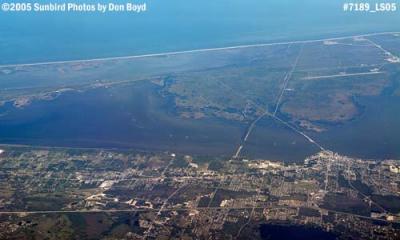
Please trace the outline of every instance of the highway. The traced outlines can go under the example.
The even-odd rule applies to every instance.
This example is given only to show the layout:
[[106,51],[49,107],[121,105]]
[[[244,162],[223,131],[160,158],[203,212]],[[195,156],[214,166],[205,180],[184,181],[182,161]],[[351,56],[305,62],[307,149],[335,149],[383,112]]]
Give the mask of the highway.
[[[58,214],[81,213],[113,213],[136,212],[159,212],[182,211],[205,210],[221,210],[225,209],[238,210],[242,210],[249,209],[247,210],[266,209],[287,209],[281,206],[274,207],[258,206],[254,206],[250,207],[205,207],[183,208],[185,207],[177,208],[151,208],[145,209],[147,208],[127,209],[100,209],[84,210],[86,209],[78,210],[67,210],[31,211],[0,211],[0,215],[16,215],[39,214]],[[314,207],[308,207],[317,210],[322,210],[333,213],[354,216],[362,219],[366,219],[385,222],[392,223],[400,223],[400,221],[389,221],[384,219],[376,218],[345,212],[326,209],[322,208]]]

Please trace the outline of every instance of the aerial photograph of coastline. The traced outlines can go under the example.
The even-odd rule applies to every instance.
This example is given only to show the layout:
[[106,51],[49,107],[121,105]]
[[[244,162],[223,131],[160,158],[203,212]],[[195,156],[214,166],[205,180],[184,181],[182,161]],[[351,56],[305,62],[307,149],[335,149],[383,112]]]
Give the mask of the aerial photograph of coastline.
[[326,240],[400,239],[400,1],[288,0],[145,0],[141,1],[109,0],[3,0],[0,7],[0,239],[186,239]]

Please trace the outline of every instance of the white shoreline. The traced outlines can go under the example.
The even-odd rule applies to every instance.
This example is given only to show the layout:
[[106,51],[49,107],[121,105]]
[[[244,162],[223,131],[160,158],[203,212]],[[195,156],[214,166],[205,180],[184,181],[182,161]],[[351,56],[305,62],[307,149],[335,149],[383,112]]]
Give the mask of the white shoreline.
[[400,34],[400,32],[381,32],[379,33],[373,33],[332,38],[319,39],[311,40],[280,42],[270,43],[266,43],[243,45],[231,46],[227,47],[209,48],[188,50],[157,53],[150,54],[134,55],[116,57],[94,58],[90,59],[70,60],[60,61],[42,62],[30,63],[14,64],[10,64],[0,65],[0,68],[25,67],[47,65],[52,65],[74,63],[82,63],[99,62],[117,60],[125,60],[138,58],[157,57],[161,56],[178,55],[192,53],[197,53],[227,50],[242,49],[256,47],[260,47],[280,45],[294,44],[305,43],[310,43],[335,40],[340,40],[357,37],[363,37],[383,35],[394,34]]

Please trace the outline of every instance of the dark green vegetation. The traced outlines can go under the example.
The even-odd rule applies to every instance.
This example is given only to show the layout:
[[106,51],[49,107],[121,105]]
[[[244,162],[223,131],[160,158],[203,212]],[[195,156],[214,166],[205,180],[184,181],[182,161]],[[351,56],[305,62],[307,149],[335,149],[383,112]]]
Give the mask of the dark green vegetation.
[[327,209],[343,212],[351,212],[360,215],[369,216],[370,212],[370,209],[367,203],[363,202],[361,199],[354,197],[350,197],[343,194],[336,194],[332,193],[325,196],[324,202],[322,206]]
[[378,195],[374,195],[370,198],[374,201],[378,204],[379,204],[384,208],[393,213],[398,214],[400,213],[400,198],[399,196],[389,195],[382,196]]
[[[243,149],[246,156],[298,161],[317,150],[308,144],[306,139],[272,119],[272,123],[264,124],[269,114],[275,114],[296,128],[315,135],[318,141],[318,134],[335,128],[335,124],[343,124],[363,116],[365,107],[358,99],[364,97],[397,96],[399,85],[396,42],[400,39],[397,35],[390,34],[313,42],[286,44],[190,53],[97,61],[18,66],[0,67],[0,101],[3,105],[0,109],[0,121],[4,127],[0,140],[5,143],[25,143],[43,145],[70,145],[74,142],[90,147],[132,147],[144,149],[156,149],[202,153],[206,155],[231,155],[251,123],[260,118],[249,138],[249,144]],[[299,155],[285,156],[287,147]],[[390,150],[389,157],[398,155],[395,150]],[[200,129],[208,129],[209,133],[201,134]],[[91,129],[89,122],[96,123],[95,129]],[[67,119],[70,125],[56,119]]]
[[[400,154],[396,123],[400,118],[396,113],[400,95],[398,55],[399,34],[386,34],[321,41],[246,47],[129,58],[13,66],[0,66],[0,142],[5,143],[60,146],[133,148],[147,150],[166,150],[184,153],[227,158],[234,154],[241,143],[245,142],[241,155],[250,158],[263,158],[299,162],[305,157],[319,150],[316,145],[310,144],[309,140],[288,126],[307,134],[326,148],[339,151],[351,155],[372,158],[397,158]],[[372,126],[381,126],[371,138],[367,133]],[[353,129],[350,142],[347,128]],[[380,115],[381,120],[373,118]],[[248,139],[244,140],[248,132]]]
[[278,98],[282,87],[286,72],[290,71],[291,64],[300,52],[300,45],[285,45],[281,46],[258,48],[252,52],[244,51],[242,63],[238,64],[233,62],[224,67],[215,67],[202,71],[173,75],[168,78],[165,87],[167,93],[173,94],[178,110],[183,116],[196,118],[207,116],[214,116],[242,121],[250,121],[264,113],[266,108],[271,107]]
[[113,236],[113,239],[120,239],[125,237],[127,231],[135,230],[140,232],[138,215],[134,213],[118,214],[90,213],[86,214],[76,213],[71,213],[67,214],[53,214],[33,216],[27,220],[20,219],[19,221],[15,219],[21,231],[16,232],[11,238],[2,238],[5,239],[58,239],[62,240],[73,239],[99,239],[108,236]]
[[[143,80],[151,80],[163,86],[165,94],[173,95],[179,113],[185,117],[199,118],[210,115],[235,120],[251,120],[263,113],[266,108],[273,111],[283,90],[282,114],[286,114],[296,120],[340,122],[354,118],[361,111],[353,98],[360,96],[375,96],[380,94],[385,88],[394,84],[396,74],[390,64],[395,62],[396,46],[400,38],[396,35],[379,35],[315,42],[226,50],[207,52],[113,60],[13,67],[1,67],[1,101],[13,100],[15,105],[23,107],[35,99],[49,100],[66,91],[81,90],[91,87],[103,87],[124,82]],[[375,45],[382,43],[389,51],[393,49],[393,56],[389,56]]]
[[299,214],[306,216],[313,217],[320,217],[320,212],[314,209],[305,207],[303,207],[299,209]]
[[278,102],[282,104],[278,106],[282,115],[289,117],[300,126],[308,130],[320,131],[324,129],[316,123],[341,123],[353,119],[362,113],[362,106],[358,106],[356,98],[364,96],[378,96],[387,88],[392,86],[397,81],[396,72],[390,64],[395,61],[367,38],[356,38],[308,43],[290,44],[285,48],[280,46],[273,52],[268,49],[259,51],[259,55],[254,55],[250,62],[245,61],[240,65],[231,65],[221,68],[216,67],[205,71],[173,75],[168,78],[166,86],[167,91],[175,95],[175,102],[183,116],[197,118],[206,115],[210,115],[239,120],[252,120],[266,110],[274,112]]
[[[261,160],[242,160],[220,161],[216,159],[162,152],[148,152],[95,149],[44,148],[1,146],[0,163],[0,239],[205,239],[275,239],[277,232],[283,231],[289,235],[282,238],[301,237],[329,239],[337,234],[345,239],[355,236],[359,239],[396,239],[400,232],[395,226],[400,223],[399,208],[399,177],[392,169],[400,168],[398,162],[389,160],[380,162],[346,157],[329,151],[323,151],[306,159],[307,164],[286,164]],[[363,193],[371,196],[371,204]]]

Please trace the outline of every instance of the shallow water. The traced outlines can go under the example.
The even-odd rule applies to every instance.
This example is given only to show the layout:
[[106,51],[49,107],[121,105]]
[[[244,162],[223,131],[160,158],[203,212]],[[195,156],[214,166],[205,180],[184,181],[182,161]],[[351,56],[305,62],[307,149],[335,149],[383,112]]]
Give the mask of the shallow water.
[[343,124],[330,127],[329,130],[320,134],[314,134],[317,141],[325,147],[343,154],[359,157],[378,159],[400,159],[400,97],[381,96],[379,97],[366,97],[358,98],[358,103],[365,107],[363,114],[354,120]]
[[171,104],[167,98],[163,98],[157,94],[157,86],[147,82],[141,82],[136,84],[109,88],[102,88],[89,90],[83,93],[75,92],[70,92],[50,101],[35,101],[30,105],[18,110],[9,104],[2,107],[0,111],[3,115],[0,119],[0,142],[7,143],[59,146],[86,147],[107,147],[136,148],[148,150],[164,150],[185,152],[193,154],[212,155],[232,155],[244,128],[241,124],[213,119],[205,120],[198,120],[184,119],[177,117]]
[[[159,95],[157,86],[149,82],[145,81],[133,84],[93,89],[82,92],[68,92],[53,100],[34,101],[31,105],[18,109],[9,104],[0,107],[0,143],[7,143],[79,147],[136,148],[146,150],[176,151],[189,154],[221,156],[232,156],[238,146],[247,126],[240,123],[218,119],[186,119],[178,117],[170,99]],[[358,100],[365,106],[365,111],[359,118],[341,125],[330,126],[328,131],[321,133],[310,133],[311,136],[327,149],[351,156],[369,158],[400,158],[400,101],[398,97],[365,97]],[[304,158],[318,151],[316,147],[308,142],[305,138],[266,116],[255,127],[242,152],[243,157],[282,160],[289,162],[302,162]]]

